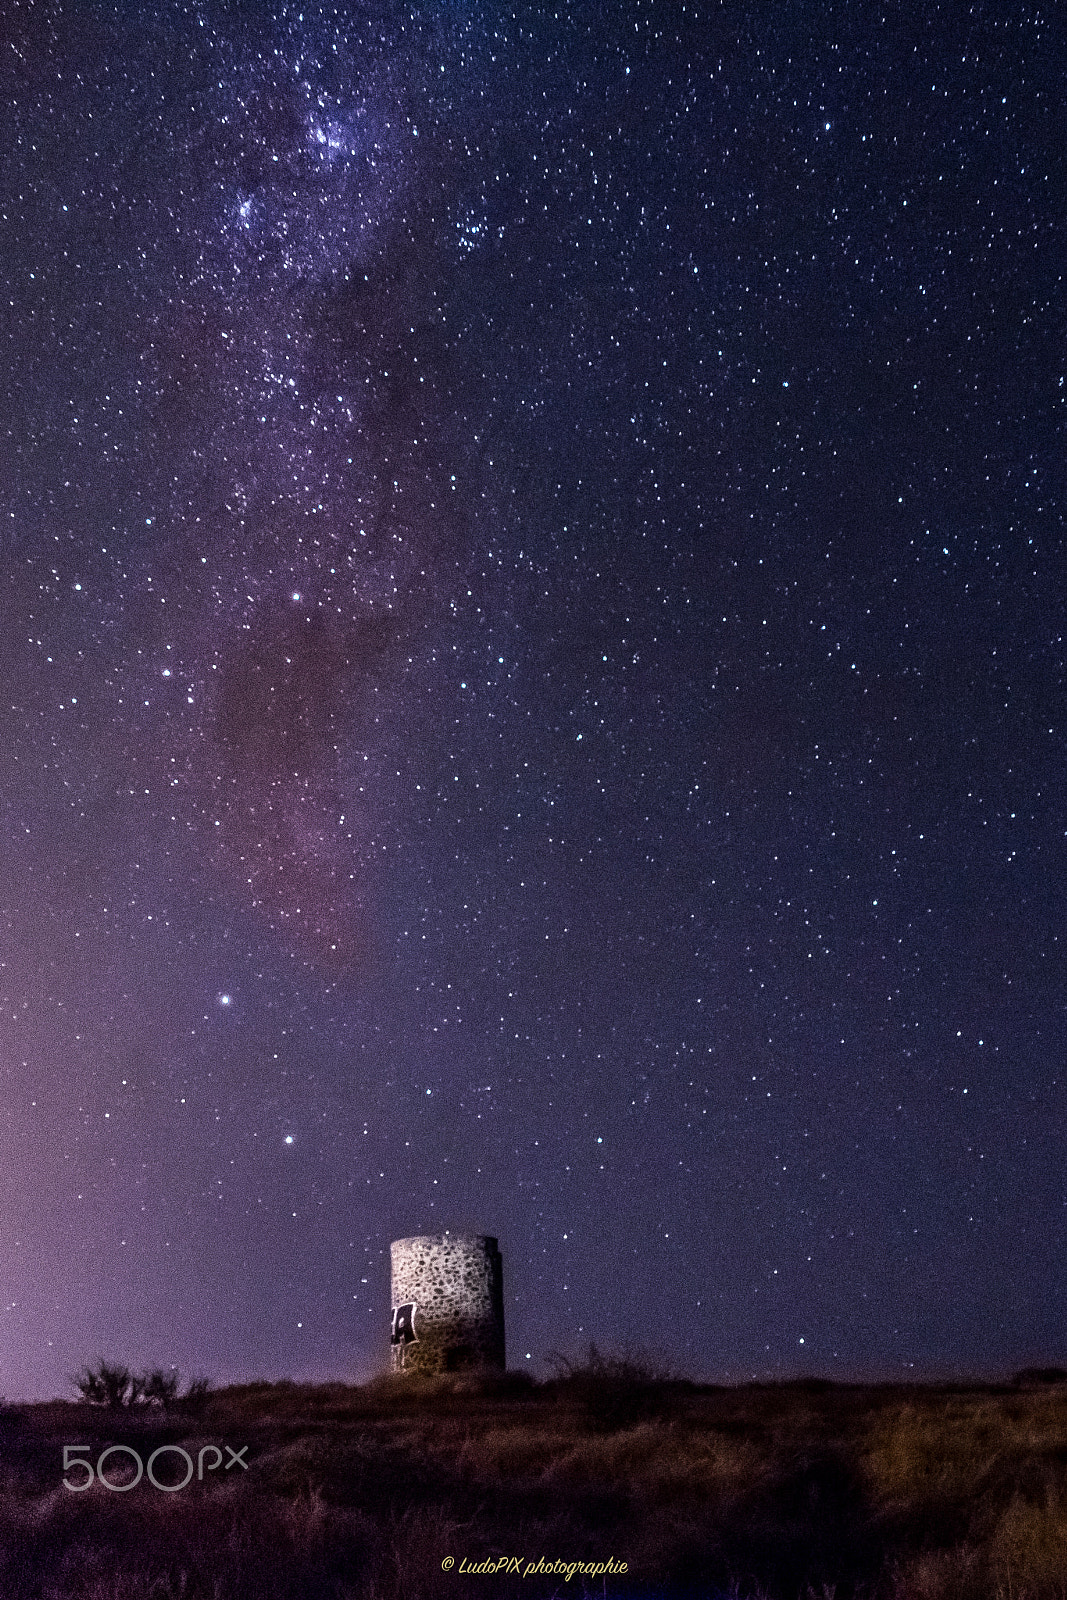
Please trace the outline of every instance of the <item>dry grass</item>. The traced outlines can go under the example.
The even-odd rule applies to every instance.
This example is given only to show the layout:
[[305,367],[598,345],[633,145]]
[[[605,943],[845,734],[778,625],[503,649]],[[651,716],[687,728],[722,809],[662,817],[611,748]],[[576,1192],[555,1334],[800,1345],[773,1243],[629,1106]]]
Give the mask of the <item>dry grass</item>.
[[[1067,1385],[970,1389],[796,1385],[702,1388],[599,1359],[540,1388],[519,1377],[495,1382],[383,1380],[364,1386],[251,1385],[215,1393],[197,1410],[115,1414],[72,1403],[6,1408],[0,1414],[0,1595],[6,1600],[458,1600],[463,1596],[699,1597],[703,1600],[1067,1600]],[[123,1439],[146,1455],[159,1443],[248,1445],[249,1472],[219,1473],[172,1496],[142,1484],[127,1494],[62,1489],[62,1444],[78,1441],[98,1450]],[[629,1562],[628,1574],[601,1580],[464,1575],[441,1564],[503,1555],[591,1562],[611,1556]]]

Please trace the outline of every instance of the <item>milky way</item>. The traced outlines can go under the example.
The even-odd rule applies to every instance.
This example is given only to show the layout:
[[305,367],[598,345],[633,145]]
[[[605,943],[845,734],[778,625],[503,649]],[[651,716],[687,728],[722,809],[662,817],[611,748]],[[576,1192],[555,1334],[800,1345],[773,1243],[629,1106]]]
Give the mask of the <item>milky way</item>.
[[17,8],[3,24],[3,310],[0,993],[4,1392],[48,1395],[97,1354],[231,1376],[365,1375],[385,1359],[390,1238],[463,1227],[501,1238],[511,1363],[544,1372],[550,1352],[634,1341],[705,1376],[983,1371],[1062,1357],[1064,1208],[1062,421],[1062,41],[1038,13],[929,20],[757,9],[367,7],[199,5],[181,11]]
[[413,589],[426,586],[444,540],[439,310],[431,283],[436,245],[432,218],[418,215],[434,153],[388,80],[372,68],[330,93],[322,59],[289,43],[265,54],[230,53],[218,93],[195,95],[189,124],[173,136],[183,177],[169,268],[176,288],[163,308],[156,293],[146,293],[139,399],[150,421],[139,451],[162,465],[151,481],[158,545],[181,596],[181,676],[196,685],[186,721],[197,730],[174,799],[229,885],[317,958],[358,959],[365,808],[344,770],[354,720],[387,649],[411,622]]

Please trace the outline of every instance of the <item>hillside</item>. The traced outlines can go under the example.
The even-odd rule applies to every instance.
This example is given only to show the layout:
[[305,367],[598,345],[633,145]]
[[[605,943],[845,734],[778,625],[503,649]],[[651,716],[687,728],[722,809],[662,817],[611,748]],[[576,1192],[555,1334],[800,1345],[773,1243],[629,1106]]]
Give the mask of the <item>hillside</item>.
[[[496,1380],[380,1381],[359,1387],[262,1384],[222,1390],[191,1406],[111,1408],[64,1402],[5,1407],[0,1415],[0,1595],[12,1600],[451,1600],[458,1596],[735,1596],[740,1600],[835,1596],[835,1600],[1062,1600],[1067,1582],[1067,1385],[1032,1379],[990,1387],[853,1386],[805,1383],[717,1388],[651,1378],[624,1362],[597,1361],[550,1384],[534,1385],[520,1375]],[[63,1458],[99,1463],[102,1450],[119,1445],[101,1464],[112,1487],[64,1488]],[[471,1571],[502,1558],[520,1563],[515,1570]],[[539,1560],[572,1568],[524,1575]],[[573,1564],[609,1564],[609,1571],[588,1575]],[[73,1464],[70,1483],[86,1481],[86,1469]]]

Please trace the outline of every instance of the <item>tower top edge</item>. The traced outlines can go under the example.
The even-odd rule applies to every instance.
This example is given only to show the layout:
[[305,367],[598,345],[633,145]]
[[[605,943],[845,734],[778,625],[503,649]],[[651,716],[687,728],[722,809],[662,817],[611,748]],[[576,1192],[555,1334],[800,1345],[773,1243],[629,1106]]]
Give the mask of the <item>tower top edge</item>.
[[498,1240],[496,1236],[460,1233],[408,1236],[391,1241],[391,1249],[406,1246],[437,1246],[442,1245],[474,1247],[483,1250],[498,1250]]

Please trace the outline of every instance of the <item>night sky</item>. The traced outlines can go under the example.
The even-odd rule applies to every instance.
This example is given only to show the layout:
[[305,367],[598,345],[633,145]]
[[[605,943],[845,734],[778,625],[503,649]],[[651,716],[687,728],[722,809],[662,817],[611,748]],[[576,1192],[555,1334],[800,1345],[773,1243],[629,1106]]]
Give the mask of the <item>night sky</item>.
[[68,1375],[99,1356],[215,1379],[367,1377],[388,1358],[390,1239],[448,1229],[497,1234],[503,1252],[509,1364],[547,1375],[552,1353],[636,1346],[700,1378],[987,1375],[1067,1359],[1064,695],[1065,39],[1048,7],[707,4],[126,4],[9,0],[0,29],[3,112],[0,433],[0,1393],[72,1395]]

